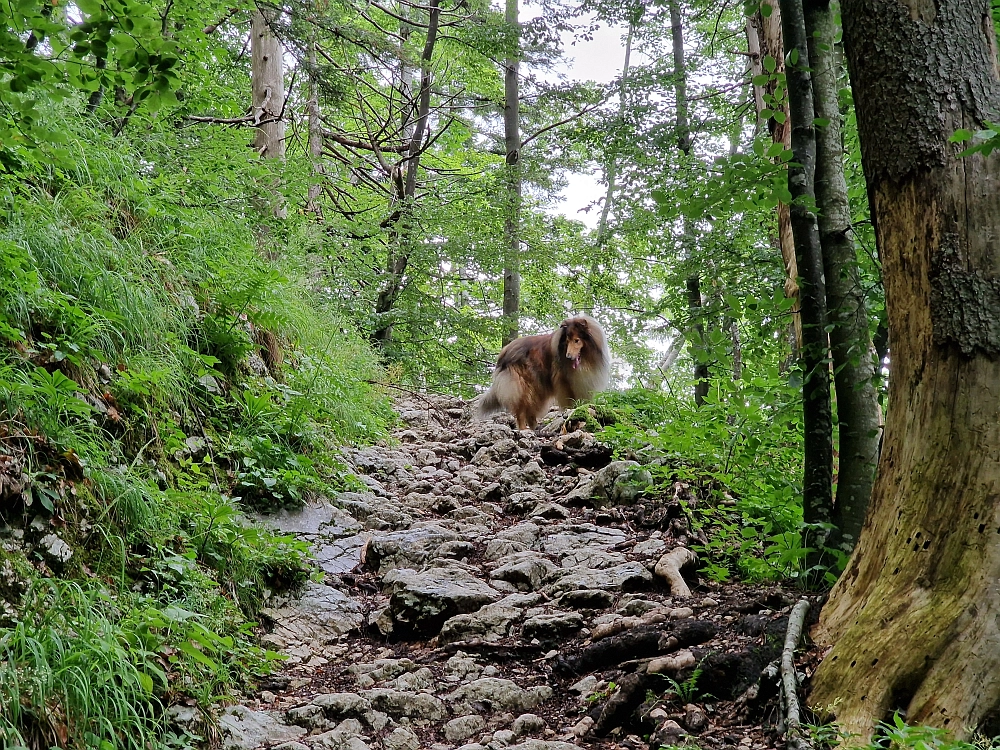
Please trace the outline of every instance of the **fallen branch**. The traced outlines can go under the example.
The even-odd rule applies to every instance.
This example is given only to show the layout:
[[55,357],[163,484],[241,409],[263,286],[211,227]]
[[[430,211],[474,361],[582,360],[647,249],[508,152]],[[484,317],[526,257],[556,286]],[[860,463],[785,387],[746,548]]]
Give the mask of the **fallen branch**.
[[810,747],[809,740],[801,733],[800,718],[800,709],[797,694],[797,681],[794,660],[794,653],[801,637],[805,617],[810,607],[808,600],[802,599],[794,605],[790,614],[781,659],[781,681],[786,709],[786,734],[789,750],[802,750]]
[[676,598],[689,598],[693,595],[680,572],[683,567],[697,563],[698,559],[696,554],[684,547],[676,547],[668,553],[662,556],[656,565],[654,571],[656,575],[666,579],[670,586],[671,592]]

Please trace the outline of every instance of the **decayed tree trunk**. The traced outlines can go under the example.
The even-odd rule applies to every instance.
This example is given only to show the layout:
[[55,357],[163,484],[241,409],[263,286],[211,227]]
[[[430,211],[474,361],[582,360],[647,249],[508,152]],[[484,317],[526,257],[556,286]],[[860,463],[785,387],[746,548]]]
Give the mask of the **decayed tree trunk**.
[[[257,9],[252,13],[251,32],[251,66],[252,102],[256,131],[254,146],[262,158],[283,159],[285,155],[285,124],[283,118],[284,99],[282,49],[280,43],[271,30],[264,10]],[[285,218],[288,212],[276,186],[271,211],[276,218]]]
[[[804,464],[803,499],[803,518],[806,524],[829,524],[832,520],[832,474],[833,464],[832,427],[826,322],[826,295],[817,218],[811,207],[815,202],[814,188],[816,160],[814,109],[805,26],[801,0],[781,0],[782,31],[789,59],[786,71],[793,157],[788,167],[788,186],[793,199],[790,216],[799,275],[802,330],[800,358],[803,372]],[[803,539],[804,546],[818,550],[825,544],[827,533],[807,525]],[[819,553],[813,553],[811,562],[820,562]]]
[[958,127],[976,131],[1000,110],[995,34],[988,1],[843,0],[846,51],[854,88],[865,175],[883,268],[892,351],[892,388],[883,448],[871,506],[853,557],[831,594],[813,635],[821,644],[833,646],[814,676],[809,704],[864,740],[871,736],[874,724],[899,708],[910,723],[943,726],[963,738],[979,726],[995,734],[1000,701],[1000,443],[1000,156],[956,158],[958,148],[947,140]]
[[271,30],[263,11],[258,9],[252,15],[251,37],[252,67],[252,100],[256,133],[254,145],[260,155],[266,158],[283,158],[285,154],[285,125],[282,115],[284,100],[282,51],[280,43]]
[[[683,23],[679,4],[674,0],[669,3],[674,71],[674,83],[677,139],[680,152],[686,157],[690,156],[692,144],[688,114],[689,104],[686,91],[686,76],[683,35]],[[695,360],[694,369],[694,399],[697,406],[703,405],[709,389],[709,368],[705,357],[703,311],[700,273],[692,272],[685,281],[688,310],[691,322],[687,336]],[[683,222],[683,242],[685,258],[691,261],[696,240],[694,228],[686,216]]]
[[520,214],[522,191],[520,156],[519,73],[520,39],[518,15],[518,0],[506,0],[505,19],[516,40],[516,46],[513,52],[504,62],[504,80],[505,102],[504,110],[506,193],[504,224],[506,246],[503,277],[503,307],[504,327],[502,339],[503,346],[519,336],[520,290]]
[[[748,46],[753,76],[764,74],[763,59],[769,57],[776,62],[774,73],[784,73],[784,50],[781,27],[781,17],[778,0],[765,0],[772,9],[770,16],[765,17],[758,10],[751,18],[747,25]],[[778,243],[786,271],[784,291],[786,297],[795,301],[792,310],[796,349],[802,346],[802,332],[799,305],[798,269],[796,261],[789,206],[781,202],[777,207],[778,223]],[[768,123],[773,142],[783,144],[787,150],[792,147],[787,104],[782,108],[783,122],[771,117]],[[778,84],[774,78],[764,87],[753,87],[758,116],[765,105],[763,94],[774,94]]]
[[858,538],[873,485],[879,443],[880,417],[877,394],[874,383],[875,359],[852,233],[846,179],[844,174],[840,114],[837,95],[838,64],[835,47],[836,24],[829,0],[804,0],[805,30],[808,41],[815,114],[828,124],[816,126],[815,135],[817,153],[815,183],[820,239],[822,247],[830,344],[837,404],[839,457],[837,490],[832,521],[836,529],[829,543],[850,552]]

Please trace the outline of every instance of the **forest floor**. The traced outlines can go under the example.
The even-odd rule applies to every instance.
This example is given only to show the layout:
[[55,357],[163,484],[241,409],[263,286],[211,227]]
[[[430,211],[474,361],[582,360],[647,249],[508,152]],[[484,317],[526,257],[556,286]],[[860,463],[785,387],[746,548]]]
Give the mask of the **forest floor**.
[[[653,499],[635,488],[637,465],[615,462],[588,431],[567,431],[562,417],[551,415],[537,432],[517,431],[505,414],[488,421],[471,421],[465,401],[434,396],[415,396],[396,404],[403,421],[390,444],[345,451],[345,458],[362,483],[356,491],[262,518],[263,523],[310,541],[322,572],[294,597],[274,600],[265,612],[265,644],[288,657],[280,671],[262,681],[254,698],[227,710],[218,721],[218,737],[227,748],[324,748],[406,750],[433,748],[552,750],[690,746],[750,750],[783,747],[776,667],[791,607],[801,596],[794,589],[775,585],[718,584],[699,578],[695,567],[684,572],[693,595],[681,598],[654,569],[664,552],[704,541],[705,529],[693,531],[682,502],[692,489],[680,482]],[[816,654],[801,651],[800,670],[808,676]]]

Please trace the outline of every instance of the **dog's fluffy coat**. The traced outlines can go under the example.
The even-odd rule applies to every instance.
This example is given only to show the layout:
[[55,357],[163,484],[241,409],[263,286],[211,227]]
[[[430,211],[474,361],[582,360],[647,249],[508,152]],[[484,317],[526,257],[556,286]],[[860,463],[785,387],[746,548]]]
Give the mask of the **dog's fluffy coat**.
[[609,381],[610,354],[603,330],[595,320],[585,314],[564,320],[552,333],[523,337],[515,340],[501,350],[490,387],[478,400],[477,411],[482,417],[503,409],[515,415],[519,429],[533,428],[554,402],[566,409],[581,400],[588,400],[597,392],[607,388]]

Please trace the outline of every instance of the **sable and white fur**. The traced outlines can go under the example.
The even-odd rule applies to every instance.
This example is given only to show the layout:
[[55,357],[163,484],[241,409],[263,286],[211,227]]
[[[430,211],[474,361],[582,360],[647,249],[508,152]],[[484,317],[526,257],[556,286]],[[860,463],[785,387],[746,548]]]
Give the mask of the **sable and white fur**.
[[579,315],[565,320],[551,333],[519,338],[510,343],[501,350],[490,387],[478,400],[476,406],[479,416],[485,416],[504,409],[514,415],[519,429],[533,428],[554,402],[567,409],[578,401],[590,400],[594,394],[607,388],[610,376],[610,354],[603,330],[595,320],[586,315]]

